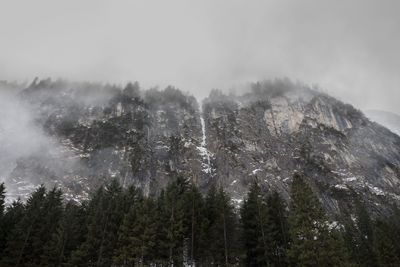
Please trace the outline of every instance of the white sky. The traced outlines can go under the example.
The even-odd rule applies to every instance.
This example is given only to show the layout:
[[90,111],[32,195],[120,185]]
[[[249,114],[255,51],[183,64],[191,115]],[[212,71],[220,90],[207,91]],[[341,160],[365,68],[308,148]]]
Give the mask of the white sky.
[[29,81],[36,76],[78,80],[124,82],[137,80],[146,87],[156,85],[164,86],[171,84],[203,98],[211,88],[229,89],[249,81],[285,76],[311,84],[316,83],[332,94],[363,109],[382,109],[400,113],[400,1],[394,0],[258,0],[145,0],[141,1],[127,0],[102,1],[98,0],[0,0],[0,79]]

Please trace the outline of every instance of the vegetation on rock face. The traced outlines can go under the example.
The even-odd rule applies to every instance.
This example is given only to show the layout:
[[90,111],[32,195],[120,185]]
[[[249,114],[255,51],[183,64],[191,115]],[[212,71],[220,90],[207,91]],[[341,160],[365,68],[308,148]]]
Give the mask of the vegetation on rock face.
[[56,189],[48,190],[42,186],[36,189],[26,203],[16,202],[5,208],[3,202],[5,195],[4,185],[0,184],[0,226],[0,266],[7,266],[204,266],[400,266],[400,247],[397,243],[400,233],[399,221],[400,215],[396,212],[388,218],[371,219],[361,202],[357,203],[355,216],[343,215],[341,222],[329,222],[319,201],[302,175],[295,173],[291,188],[291,200],[289,208],[277,192],[266,192],[254,181],[240,209],[234,209],[231,198],[221,187],[211,186],[206,195],[202,195],[195,185],[180,176],[157,196],[144,196],[138,188],[131,187],[123,189],[116,180],[98,189],[88,202],[78,204],[70,202],[64,204],[61,191]]
[[[59,185],[70,199],[86,199],[88,192],[103,182],[108,177],[118,178],[124,186],[132,184],[142,188],[145,193],[157,194],[167,185],[169,178],[177,173],[194,179],[202,191],[208,187],[208,180],[213,179],[236,199],[245,197],[249,185],[256,175],[264,177],[261,184],[277,191],[288,201],[289,184],[285,178],[290,177],[295,170],[301,170],[313,180],[317,194],[321,196],[322,206],[335,214],[344,203],[342,196],[353,190],[358,194],[362,193],[367,209],[385,213],[388,209],[384,201],[395,201],[400,192],[395,185],[399,175],[399,149],[400,139],[383,128],[369,122],[361,112],[309,86],[286,79],[267,80],[250,84],[244,94],[226,94],[215,88],[201,104],[194,97],[171,86],[161,90],[154,88],[145,90],[136,82],[121,86],[102,84],[44,80],[36,79],[29,87],[21,86],[17,98],[31,113],[35,126],[43,130],[43,142],[48,149],[39,148],[20,157],[17,149],[12,149],[3,153],[5,158],[12,154],[9,164],[5,164],[8,173],[3,176],[11,194],[26,199],[31,190],[23,190],[43,183],[47,186]],[[332,190],[341,194],[331,194]]]
[[290,79],[286,78],[283,79],[267,80],[259,82],[253,83],[251,86],[251,91],[257,96],[263,98],[270,98],[277,97],[285,95],[285,93],[298,89],[300,87],[305,87],[305,85],[293,83]]
[[[137,82],[123,87],[44,81],[35,82],[20,94],[36,104],[39,122],[46,132],[61,142],[70,155],[59,159],[50,155],[19,159],[17,166],[7,181],[11,189],[25,187],[24,182],[31,181],[30,188],[38,184],[57,181],[65,191],[65,198],[70,199],[88,192],[111,177],[117,179],[99,188],[89,199],[78,204],[65,201],[60,190],[39,187],[25,203],[18,201],[5,206],[5,186],[0,184],[0,266],[286,266],[400,266],[400,212],[390,215],[391,207],[386,201],[400,195],[395,183],[399,176],[399,138],[368,122],[361,113],[352,107],[305,86],[285,79],[255,83],[243,96],[226,95],[214,89],[200,110],[196,99],[175,88],[141,90]],[[54,169],[52,161],[68,167]],[[296,174],[290,184],[290,178],[297,169],[305,174]],[[206,173],[204,166],[205,153],[209,160]],[[73,157],[75,165],[68,165],[67,157]],[[370,215],[371,211],[382,214],[379,218]]]

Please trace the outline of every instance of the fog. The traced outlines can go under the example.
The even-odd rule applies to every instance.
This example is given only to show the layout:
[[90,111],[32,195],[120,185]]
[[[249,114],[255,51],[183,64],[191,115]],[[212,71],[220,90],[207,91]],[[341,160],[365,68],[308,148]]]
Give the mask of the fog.
[[0,113],[2,117],[0,121],[0,149],[1,153],[0,158],[0,177],[4,177],[9,174],[15,166],[17,158],[29,156],[33,154],[37,154],[46,149],[50,146],[50,141],[40,129],[41,128],[35,126],[30,110],[27,108],[26,104],[21,102],[13,91],[6,88],[2,87],[0,92]]
[[[0,123],[0,183],[5,182],[7,189],[8,202],[19,197],[25,198],[22,193],[29,193],[33,186],[43,183],[50,187],[58,184],[56,180],[43,180],[45,177],[38,176],[33,173],[29,173],[29,180],[24,177],[20,177],[18,173],[12,174],[18,164],[28,165],[31,164],[29,159],[35,159],[35,164],[41,164],[45,167],[47,172],[51,173],[57,177],[61,177],[75,169],[79,168],[80,165],[73,153],[65,149],[58,140],[48,135],[37,121],[38,117],[38,109],[27,101],[20,98],[20,89],[23,85],[16,86],[2,83],[0,86],[0,112],[1,116]],[[18,180],[12,181],[9,180],[11,175]],[[10,182],[14,183],[19,187],[9,186]],[[25,170],[23,166],[20,170]]]
[[232,89],[252,81],[284,76],[310,84],[317,84],[331,94],[362,109],[381,109],[400,113],[399,99],[400,39],[398,32],[400,28],[400,2],[395,0],[374,1],[370,0],[332,1],[290,1],[280,0],[270,1],[216,0],[189,1],[181,0],[159,1],[148,0],[138,1],[125,0],[115,1],[88,0],[56,1],[47,0],[27,1],[10,1],[0,0],[0,79],[30,81],[36,76],[91,81],[122,83],[138,80],[144,87],[174,85],[201,98],[206,96],[211,88]]

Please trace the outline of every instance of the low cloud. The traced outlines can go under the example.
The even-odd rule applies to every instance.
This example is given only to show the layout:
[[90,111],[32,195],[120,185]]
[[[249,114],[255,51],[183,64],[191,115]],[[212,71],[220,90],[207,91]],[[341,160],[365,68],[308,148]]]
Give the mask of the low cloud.
[[274,1],[210,0],[191,2],[181,0],[161,1],[121,1],[116,2],[93,0],[83,2],[75,0],[59,3],[48,0],[40,0],[23,4],[24,8],[16,2],[6,2],[0,12],[0,30],[2,38],[0,53],[0,75],[3,79],[32,80],[35,76],[121,83],[138,80],[145,87],[174,85],[201,98],[207,96],[212,88],[228,89],[248,82],[284,76],[310,84],[317,83],[333,95],[364,109],[383,109],[400,113],[398,102],[400,97],[398,68],[400,69],[399,37],[400,19],[398,13],[400,2],[393,0],[311,1],[278,0]]

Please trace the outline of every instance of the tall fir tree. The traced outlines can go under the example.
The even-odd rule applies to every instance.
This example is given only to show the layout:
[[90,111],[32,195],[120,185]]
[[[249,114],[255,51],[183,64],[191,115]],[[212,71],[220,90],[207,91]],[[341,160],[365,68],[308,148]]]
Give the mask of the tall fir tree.
[[165,216],[165,228],[164,226],[166,246],[168,250],[168,264],[173,265],[181,265],[183,260],[184,250],[184,235],[186,231],[185,226],[185,218],[183,201],[183,197],[188,187],[188,182],[182,177],[178,176],[175,182],[171,183],[167,188],[165,192],[164,198],[164,208],[162,211],[161,216]]
[[123,207],[122,207],[124,215],[125,214],[127,214],[132,206],[138,201],[141,201],[143,198],[143,193],[141,189],[133,185],[129,185],[126,189],[123,190],[123,198],[122,203],[123,201]]
[[168,266],[170,265],[179,266],[183,264],[184,257],[186,225],[185,220],[185,212],[184,201],[186,192],[188,189],[188,181],[179,175],[175,180],[169,184],[163,191],[162,189],[155,202],[155,223],[156,233],[155,237],[157,241],[155,247],[154,263],[161,266]]
[[4,183],[1,183],[0,186],[0,221],[3,216],[5,212],[5,194],[6,192]]
[[[33,242],[37,243],[35,254],[41,257],[44,252],[43,248],[51,241],[52,235],[56,233],[57,227],[62,218],[63,214],[62,193],[60,189],[53,188],[53,189],[49,191],[46,195],[44,206],[45,213],[37,236],[35,236],[36,240]],[[38,259],[39,265],[41,260]]]
[[253,182],[245,199],[241,208],[242,239],[246,255],[245,256],[245,262],[246,266],[267,266],[267,254],[269,243],[269,237],[267,237],[267,230],[268,226],[267,221],[268,220],[267,215],[268,211],[265,199],[257,182]]
[[157,228],[156,234],[156,238],[157,242],[155,246],[155,249],[157,252],[154,260],[157,266],[164,266],[168,264],[169,256],[169,244],[168,242],[166,226],[168,222],[168,218],[166,217],[165,202],[165,190],[161,190],[161,191],[156,200],[156,230]]
[[1,265],[6,266],[24,266],[28,263],[33,261],[33,255],[29,252],[33,250],[32,246],[32,237],[40,226],[42,219],[44,215],[42,211],[45,198],[46,189],[41,185],[29,198],[25,206],[24,214],[13,230],[8,236],[7,245],[5,252],[5,254],[2,259]]
[[215,237],[214,234],[213,228],[216,223],[216,219],[218,215],[217,202],[217,188],[213,183],[208,190],[205,200],[205,214],[202,227],[202,231],[204,235],[204,239],[200,244],[201,249],[202,253],[201,258],[202,256],[202,262],[207,266],[211,266],[214,261],[214,256],[216,253],[217,249],[216,245],[213,241]]
[[285,203],[277,191],[273,191],[267,198],[267,240],[268,244],[267,257],[267,265],[279,267],[288,265],[287,252],[289,241],[289,230],[287,218],[287,213]]
[[378,264],[380,266],[391,267],[400,266],[400,260],[398,252],[396,248],[396,244],[398,241],[392,227],[389,222],[388,218],[381,218],[374,223],[375,235],[376,236],[374,246],[374,250],[377,256]]
[[329,230],[326,216],[318,199],[304,180],[303,176],[299,174],[294,174],[291,190],[291,200],[289,217],[291,241],[291,245],[288,254],[291,266],[345,266],[349,265],[346,253],[343,249],[343,242],[337,234]]
[[1,264],[7,245],[7,240],[9,240],[9,236],[13,233],[16,226],[22,219],[24,215],[25,211],[25,207],[20,199],[17,200],[12,202],[12,204],[6,208],[6,211],[2,219],[2,224],[1,229],[2,235],[0,238],[0,262]]
[[231,201],[231,199],[227,193],[221,187],[217,190],[213,185],[207,195],[206,204],[207,213],[206,214],[207,220],[206,235],[209,246],[206,250],[207,252],[207,257],[204,262],[206,266],[212,265],[221,266],[229,266],[237,264],[239,252],[238,231],[238,219]]
[[123,210],[124,206],[122,188],[117,180],[112,180],[105,188],[101,188],[97,191],[90,204],[88,212],[87,229],[87,234],[85,240],[79,248],[73,252],[69,264],[72,266],[110,266],[112,262],[113,251],[118,239],[118,231],[124,215]]
[[156,251],[155,249],[157,233],[156,216],[156,204],[152,198],[146,198],[141,201],[136,202],[131,208],[129,212],[125,217],[120,229],[119,234],[118,248],[115,253],[114,262],[117,266],[148,266],[152,263],[156,256]]
[[355,246],[357,246],[357,255],[358,263],[362,266],[367,266],[371,267],[378,266],[377,257],[374,248],[375,236],[374,238],[373,224],[369,214],[364,204],[360,200],[356,200],[356,226],[357,232],[355,240]]
[[47,193],[44,186],[40,186],[30,197],[26,202],[24,215],[15,227],[13,231],[8,237],[7,248],[2,263],[7,266],[41,266],[40,263],[44,245],[48,242],[55,230],[55,226],[61,217],[62,204],[61,193],[58,189],[54,189]]
[[41,258],[41,266],[61,266],[67,263],[72,252],[84,241],[84,237],[86,233],[86,227],[85,223],[86,219],[86,213],[84,205],[79,205],[69,202],[65,207],[62,219],[58,222],[57,228],[51,239],[45,245],[43,254]]
[[396,253],[400,258],[400,242],[397,241],[400,240],[400,210],[396,205],[391,207],[393,211],[392,214],[387,218],[387,222],[389,226],[390,230],[390,235],[392,239],[392,240],[396,241],[394,242]]
[[194,266],[201,261],[201,253],[202,255],[201,246],[202,242],[204,242],[204,235],[202,230],[204,215],[204,201],[202,195],[199,191],[196,185],[191,184],[186,192],[184,197],[185,225],[186,232],[185,233],[186,241],[187,239],[186,245],[187,265]]
[[4,183],[1,183],[0,186],[0,257],[5,247],[7,231],[6,233],[6,225],[4,217],[5,217],[5,192],[6,194]]

